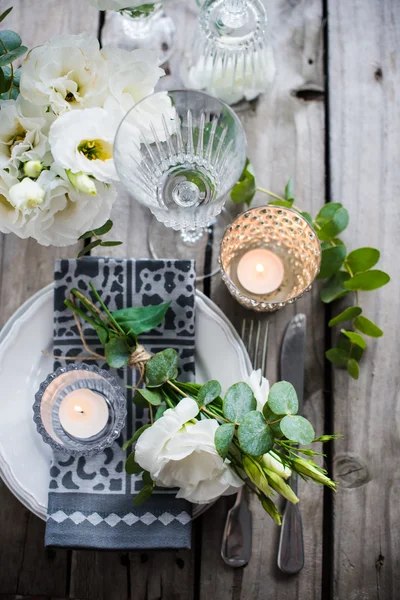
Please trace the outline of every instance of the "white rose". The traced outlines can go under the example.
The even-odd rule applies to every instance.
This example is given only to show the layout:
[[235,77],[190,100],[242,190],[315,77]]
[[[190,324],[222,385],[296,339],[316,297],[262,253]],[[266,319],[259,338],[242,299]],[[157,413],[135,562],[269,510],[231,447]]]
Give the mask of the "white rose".
[[103,108],[92,108],[90,109],[71,111],[60,116],[51,126],[49,136],[50,147],[55,161],[64,168],[74,173],[83,172],[93,176],[98,180],[107,183],[118,179],[115,168],[113,157],[113,145],[117,124]]
[[288,479],[292,474],[291,469],[284,465],[277,454],[271,450],[269,453],[263,455],[263,462],[265,466],[273,471],[284,479]]
[[113,10],[118,11],[127,8],[135,7],[140,6],[147,3],[146,0],[90,0],[92,5],[96,8],[100,10]]
[[180,487],[177,498],[184,498],[193,503],[205,504],[212,501],[223,495],[236,493],[238,488],[242,486],[243,482],[230,467],[228,460],[223,460],[216,451],[214,440],[215,432],[219,425],[217,421],[206,419],[199,421],[192,421],[198,414],[199,408],[196,402],[190,398],[186,398],[179,402],[175,409],[168,409],[160,419],[142,433],[137,443],[135,451],[135,460],[144,469],[149,472],[156,485],[163,487]]
[[261,368],[256,371],[253,371],[248,377],[245,382],[249,385],[252,390],[257,402],[257,408],[261,413],[265,403],[267,402],[270,388],[268,380],[262,376]]
[[35,116],[25,116],[22,111],[24,103],[22,99],[18,98],[17,100],[0,101],[0,169],[8,168],[14,175],[18,175],[18,171],[22,162],[39,160],[43,158],[48,150],[47,138],[41,130],[46,126],[46,119],[41,110],[37,111]]
[[30,51],[22,66],[20,86],[21,95],[35,105],[50,106],[54,113],[59,114],[72,109],[89,107],[102,105],[105,99],[107,84],[107,68],[96,37],[81,35],[72,35],[56,36],[42,46],[34,48]]
[[20,182],[12,186],[9,191],[9,200],[15,208],[22,212],[29,212],[33,209],[38,207],[43,204],[45,196],[45,192],[41,185],[28,177],[26,177]]

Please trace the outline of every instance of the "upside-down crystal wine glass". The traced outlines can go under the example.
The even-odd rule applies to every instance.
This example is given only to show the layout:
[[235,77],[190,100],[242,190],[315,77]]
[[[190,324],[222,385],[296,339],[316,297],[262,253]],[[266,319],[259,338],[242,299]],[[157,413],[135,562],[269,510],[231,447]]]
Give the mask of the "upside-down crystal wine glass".
[[131,0],[132,5],[118,11],[108,11],[105,25],[102,34],[103,45],[111,44],[126,50],[142,49],[156,52],[159,58],[159,65],[164,64],[170,57],[173,51],[175,36],[175,26],[173,20],[164,11],[163,2],[140,2],[140,0]]
[[244,99],[251,101],[270,87],[275,76],[275,65],[267,28],[267,15],[261,0],[206,0],[202,5],[192,46],[183,64],[182,76],[186,86],[195,89],[201,89],[221,99],[229,104],[235,104]]
[[149,245],[153,258],[191,258],[197,261],[198,270],[208,276],[218,272],[217,258],[219,244],[228,221],[220,215],[228,194],[242,173],[246,158],[246,137],[239,119],[229,107],[219,100],[201,92],[189,90],[158,92],[139,102],[126,116],[120,125],[115,140],[114,159],[121,182],[137,201],[149,207],[154,216],[149,233]]

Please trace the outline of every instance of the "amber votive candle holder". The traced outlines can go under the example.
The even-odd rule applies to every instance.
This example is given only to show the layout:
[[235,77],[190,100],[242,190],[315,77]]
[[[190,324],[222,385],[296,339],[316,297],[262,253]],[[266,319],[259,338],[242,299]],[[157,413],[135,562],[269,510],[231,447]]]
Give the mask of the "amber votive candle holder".
[[319,272],[321,260],[321,248],[317,235],[307,220],[295,210],[281,207],[268,205],[250,209],[238,216],[227,228],[222,239],[219,260],[223,280],[234,298],[245,307],[260,312],[272,312],[293,303],[311,289],[313,283]]

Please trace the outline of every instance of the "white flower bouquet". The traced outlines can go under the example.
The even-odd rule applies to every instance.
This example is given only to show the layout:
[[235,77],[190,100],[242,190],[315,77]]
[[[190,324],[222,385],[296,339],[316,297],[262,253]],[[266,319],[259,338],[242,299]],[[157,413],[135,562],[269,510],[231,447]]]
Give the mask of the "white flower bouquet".
[[[152,94],[159,79],[165,72],[157,66],[157,55],[137,50],[131,51],[109,48],[100,49],[97,39],[83,35],[68,35],[56,36],[42,46],[34,48],[28,53],[20,69],[14,71],[12,62],[27,51],[16,32],[0,31],[0,231],[8,233],[12,232],[22,238],[32,237],[44,245],[67,246],[73,244],[87,232],[100,228],[109,218],[112,206],[116,199],[117,176],[113,158],[113,143],[117,127],[128,110],[143,98]],[[154,112],[160,108],[155,104]]]

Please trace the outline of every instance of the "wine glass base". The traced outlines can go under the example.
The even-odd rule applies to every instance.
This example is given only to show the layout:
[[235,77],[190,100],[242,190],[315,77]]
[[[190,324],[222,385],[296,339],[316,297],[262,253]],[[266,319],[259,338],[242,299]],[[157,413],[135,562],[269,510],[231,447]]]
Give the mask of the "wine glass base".
[[195,241],[188,241],[187,236],[181,232],[165,226],[154,217],[150,225],[148,239],[151,256],[156,259],[174,258],[175,259],[190,259],[196,261],[197,275],[196,280],[201,281],[209,277],[216,275],[220,270],[218,262],[221,241],[226,228],[232,221],[232,217],[226,209],[223,209],[221,213],[203,230],[203,234]]
[[151,23],[149,29],[144,32],[136,31],[137,28],[134,20],[128,18],[116,12],[109,11],[108,14],[102,37],[103,45],[112,45],[129,51],[137,49],[156,52],[159,58],[158,64],[163,65],[168,61],[173,53],[175,40],[176,28],[172,18],[162,12],[151,19]]

